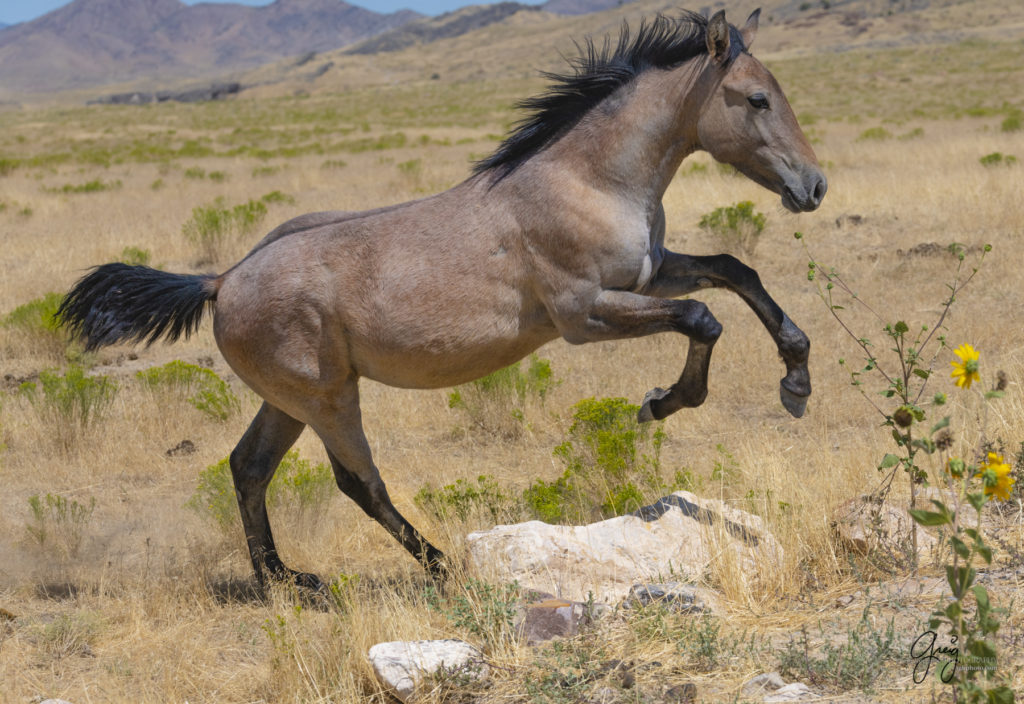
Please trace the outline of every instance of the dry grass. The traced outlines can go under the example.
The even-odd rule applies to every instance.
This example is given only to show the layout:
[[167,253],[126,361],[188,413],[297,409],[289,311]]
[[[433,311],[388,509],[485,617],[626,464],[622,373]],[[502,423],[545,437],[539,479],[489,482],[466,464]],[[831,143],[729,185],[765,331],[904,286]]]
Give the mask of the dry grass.
[[[701,154],[688,161],[666,195],[670,247],[693,254],[714,253],[718,245],[696,226],[702,214],[748,198],[770,217],[753,262],[768,289],[811,338],[814,393],[806,418],[792,420],[776,400],[783,369],[767,335],[738,298],[716,290],[703,297],[726,327],[713,361],[708,402],[668,419],[661,463],[670,470],[687,468],[702,482],[698,491],[763,515],[786,550],[781,564],[764,565],[762,582],[746,586],[726,564],[708,577],[722,591],[720,657],[705,669],[682,644],[693,641],[685,621],[654,613],[605,621],[595,638],[539,653],[505,642],[488,654],[501,668],[488,698],[523,698],[525,683],[581,660],[660,662],[662,667],[637,670],[638,692],[693,680],[705,701],[733,701],[742,681],[775,662],[772,654],[805,624],[813,636],[819,623],[842,632],[859,618],[864,599],[843,610],[834,601],[871,583],[877,620],[896,616],[905,638],[935,601],[897,591],[900,576],[881,575],[851,559],[829,528],[838,506],[881,481],[875,467],[891,441],[870,406],[850,386],[836,359],[860,360],[858,351],[817,298],[795,230],[803,232],[815,258],[837,268],[885,318],[934,323],[955,261],[914,247],[929,243],[993,244],[994,250],[946,323],[950,342],[970,341],[981,351],[984,371],[1006,370],[1010,392],[989,413],[985,433],[1013,450],[1024,437],[1024,337],[1020,330],[1024,281],[1016,255],[1022,244],[1024,166],[984,168],[978,158],[996,151],[1024,158],[1024,132],[1000,132],[1001,113],[951,119],[972,104],[886,124],[896,136],[921,128],[923,136],[882,141],[858,138],[882,120],[865,109],[854,122],[824,87],[813,97],[798,89],[798,109],[823,117],[811,129],[831,184],[822,209],[799,217],[784,213],[775,197],[742,178],[722,174]],[[16,617],[0,623],[0,700],[19,702],[41,694],[78,701],[385,701],[364,658],[368,647],[382,640],[473,636],[431,607],[429,583],[400,547],[350,502],[337,495],[313,521],[286,512],[274,521],[279,545],[289,564],[327,576],[359,575],[332,610],[301,609],[286,589],[261,602],[245,592],[250,570],[239,531],[224,535],[184,507],[202,470],[229,454],[259,404],[221,362],[208,327],[186,343],[135,350],[114,347],[84,361],[121,384],[111,409],[68,451],[17,386],[43,370],[66,365],[65,354],[0,328],[4,391],[0,405],[0,605]],[[65,291],[86,266],[115,259],[130,245],[149,251],[153,265],[177,271],[194,271],[199,255],[180,230],[194,208],[222,197],[229,206],[278,190],[295,200],[271,204],[262,231],[297,213],[326,209],[361,209],[441,190],[465,177],[467,161],[490,151],[510,118],[505,105],[538,83],[514,76],[502,82],[420,84],[215,105],[41,110],[0,115],[0,153],[26,161],[1,178],[0,315],[50,291]],[[472,523],[438,523],[412,502],[419,487],[487,474],[515,489],[562,472],[551,451],[564,437],[575,401],[590,396],[623,396],[637,402],[648,388],[676,379],[685,354],[681,339],[662,337],[573,348],[557,341],[540,350],[561,382],[544,402],[526,405],[527,430],[512,441],[467,429],[465,417],[447,406],[446,391],[413,392],[363,384],[366,433],[399,510],[459,558]],[[133,372],[175,359],[208,365],[232,382],[243,409],[221,424],[183,402],[141,388]],[[29,496],[49,492],[96,505],[76,557],[41,546],[27,534]],[[992,588],[1000,604],[1015,604],[1002,633],[1002,653],[1019,667],[1022,620],[1019,551],[1011,565],[1004,549],[1002,562],[1017,571]],[[927,687],[912,688],[909,662],[890,666],[871,695],[851,694],[850,701],[924,701]],[[966,453],[980,438],[973,401],[951,409]],[[271,155],[191,156],[181,151],[189,139],[222,152],[239,143],[277,152]],[[778,58],[786,87],[818,79],[805,60]],[[51,189],[95,180],[123,182],[119,190],[64,195]],[[164,144],[179,154],[137,159],[129,150],[134,139]],[[864,310],[848,310],[851,327],[881,343],[879,327]],[[1008,513],[990,525],[1020,550],[1020,518]],[[350,140],[384,136],[404,132],[404,144],[360,151]],[[349,145],[328,153],[285,154],[284,147],[316,143]],[[237,240],[212,268],[222,269],[260,237]],[[305,433],[298,445],[303,457],[325,461],[317,438]],[[224,180],[186,178],[193,166],[226,174]],[[188,438],[196,454],[171,457],[165,452]],[[933,390],[948,389],[943,352]],[[737,470],[712,478],[726,452]],[[752,648],[732,642],[746,632],[759,644]],[[983,66],[993,55],[983,47],[976,54]],[[906,488],[898,482],[895,501],[906,501]]]

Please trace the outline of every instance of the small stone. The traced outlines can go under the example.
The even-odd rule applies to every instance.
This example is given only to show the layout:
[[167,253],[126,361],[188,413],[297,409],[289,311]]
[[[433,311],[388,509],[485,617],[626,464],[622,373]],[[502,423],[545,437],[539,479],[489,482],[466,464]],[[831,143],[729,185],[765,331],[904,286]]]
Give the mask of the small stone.
[[592,704],[614,704],[620,700],[619,693],[614,689],[610,687],[601,687],[594,692],[587,700]]
[[400,701],[406,702],[412,697],[418,684],[426,677],[442,669],[473,679],[481,679],[487,676],[489,670],[480,651],[464,641],[449,639],[443,640],[399,641],[380,643],[370,648],[368,655],[375,674],[382,683],[389,687]]
[[662,699],[668,704],[691,704],[696,700],[697,692],[696,686],[692,683],[684,683],[672,687],[665,692]]
[[820,698],[814,694],[806,684],[800,683],[792,683],[778,689],[763,700],[767,704],[773,704],[785,702],[797,702],[814,700]]
[[852,595],[844,595],[836,599],[835,604],[837,608],[843,608],[850,605],[856,598]]
[[559,637],[570,637],[577,634],[586,617],[584,604],[555,598],[551,598],[529,604],[525,606],[516,626],[520,639],[525,640],[527,645],[535,645]]
[[168,449],[165,454],[169,457],[185,456],[193,454],[196,452],[196,446],[191,440],[185,439],[172,448]]
[[710,611],[703,596],[703,592],[693,585],[680,582],[669,582],[665,583],[653,583],[633,586],[624,602],[626,607],[645,606],[652,604],[660,604],[673,611],[681,613],[702,613]]

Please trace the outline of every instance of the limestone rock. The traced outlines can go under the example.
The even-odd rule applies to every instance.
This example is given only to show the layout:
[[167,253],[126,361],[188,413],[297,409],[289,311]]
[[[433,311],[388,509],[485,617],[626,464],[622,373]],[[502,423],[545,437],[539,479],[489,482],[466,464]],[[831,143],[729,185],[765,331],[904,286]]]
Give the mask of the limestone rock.
[[396,697],[403,702],[409,701],[423,678],[442,669],[474,678],[487,677],[488,669],[481,652],[464,641],[449,639],[442,640],[398,641],[379,643],[370,648],[368,655],[375,674],[380,681],[392,690]]
[[[873,552],[881,550],[896,554],[909,554],[912,542],[911,533],[913,522],[908,512],[887,502],[881,504],[872,501],[866,495],[844,502],[837,511],[834,525],[839,537],[852,549],[861,553]],[[938,544],[936,537],[919,526],[917,532],[918,557],[928,557]]]
[[553,593],[563,598],[578,601],[618,602],[627,596],[633,584],[640,582],[661,582],[666,575],[681,575],[686,579],[700,579],[714,563],[721,569],[735,569],[740,579],[756,579],[759,570],[781,563],[782,549],[775,537],[765,529],[761,518],[729,506],[720,500],[700,498],[682,490],[630,515],[617,517],[586,526],[557,526],[535,521],[471,533],[467,538],[470,565],[481,576],[494,582],[518,581],[523,587]]
[[819,698],[816,694],[814,694],[806,684],[800,683],[791,683],[778,689],[773,693],[765,697],[763,701],[767,704],[773,704],[785,702],[801,702],[815,700]]
[[758,675],[745,683],[742,688],[742,695],[747,698],[759,697],[773,693],[787,685],[778,672],[772,672]]

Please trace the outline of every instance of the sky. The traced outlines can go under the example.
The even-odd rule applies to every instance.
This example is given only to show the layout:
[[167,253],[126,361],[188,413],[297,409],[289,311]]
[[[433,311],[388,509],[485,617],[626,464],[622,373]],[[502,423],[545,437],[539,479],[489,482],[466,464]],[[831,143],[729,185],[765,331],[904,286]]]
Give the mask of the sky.
[[[424,14],[435,15],[471,4],[487,4],[498,0],[346,0],[349,4],[358,5],[377,12],[386,13],[402,9],[412,9]],[[10,24],[31,20],[68,3],[70,0],[0,0],[0,22]],[[255,6],[269,4],[270,0],[231,0],[240,4]],[[543,0],[518,0],[530,4],[538,4]],[[183,0],[190,5],[196,4],[201,0]],[[203,0],[216,2],[224,0]]]

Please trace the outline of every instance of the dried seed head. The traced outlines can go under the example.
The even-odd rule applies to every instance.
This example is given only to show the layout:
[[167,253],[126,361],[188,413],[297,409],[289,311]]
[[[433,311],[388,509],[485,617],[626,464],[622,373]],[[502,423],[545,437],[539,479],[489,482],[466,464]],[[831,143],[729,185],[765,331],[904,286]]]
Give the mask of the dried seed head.
[[914,419],[913,414],[905,407],[900,407],[894,412],[892,417],[897,426],[904,428],[909,427],[912,423]]
[[997,381],[995,389],[998,391],[1005,391],[1008,383],[1007,374],[1002,370],[997,371]]
[[944,428],[939,432],[934,441],[937,449],[945,451],[951,447],[953,443],[953,438],[951,433],[948,428]]

